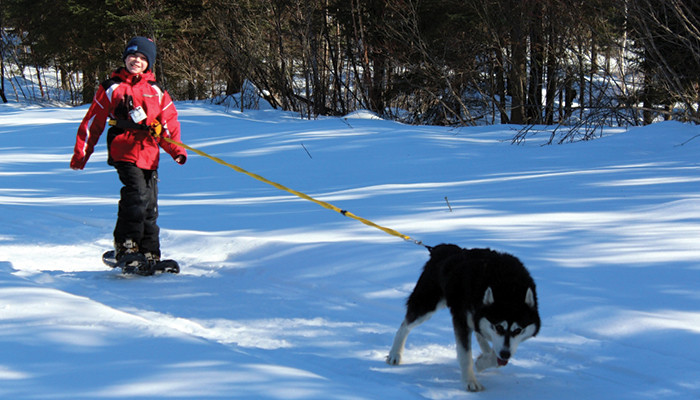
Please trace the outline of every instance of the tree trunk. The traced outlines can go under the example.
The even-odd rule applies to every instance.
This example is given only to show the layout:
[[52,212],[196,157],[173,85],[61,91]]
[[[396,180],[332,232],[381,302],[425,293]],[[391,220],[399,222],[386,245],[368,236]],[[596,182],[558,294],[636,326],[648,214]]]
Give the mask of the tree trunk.
[[505,57],[502,50],[496,50],[496,61],[494,71],[496,78],[496,93],[498,97],[501,123],[506,124],[511,123],[507,112],[506,97],[506,83],[505,72],[503,66],[505,62]]
[[[544,123],[551,126],[554,122],[555,106],[555,102],[557,94],[557,88],[559,85],[558,73],[559,69],[558,67],[560,50],[560,35],[557,34],[554,22],[555,18],[555,14],[553,9],[548,7],[547,15],[548,24],[547,29],[548,37],[546,68],[546,85],[545,114]],[[560,104],[562,98],[561,91],[559,92]]]
[[521,23],[513,23],[512,37],[514,38],[512,45],[512,55],[509,81],[508,88],[512,101],[510,122],[514,124],[526,124],[526,116],[525,112],[527,72],[526,64],[527,60],[526,53],[527,44],[523,34]]
[[[7,103],[8,101],[5,95],[4,91],[5,87],[4,70],[4,44],[0,42],[0,98],[2,99],[3,103]],[[0,28],[2,28],[2,26],[0,23]]]
[[530,70],[528,90],[527,108],[526,113],[527,123],[532,124],[542,124],[542,102],[544,54],[544,36],[542,30],[542,6],[536,3],[533,17],[530,24]]
[[83,81],[82,100],[83,104],[90,104],[95,96],[95,84],[97,79],[96,72],[92,69],[83,69]]

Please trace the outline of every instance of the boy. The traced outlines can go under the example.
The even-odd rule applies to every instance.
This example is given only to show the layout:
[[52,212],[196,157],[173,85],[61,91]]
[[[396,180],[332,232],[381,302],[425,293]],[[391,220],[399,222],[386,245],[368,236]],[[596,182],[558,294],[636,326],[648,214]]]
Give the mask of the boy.
[[123,266],[126,255],[137,256],[152,266],[160,261],[159,227],[156,222],[158,216],[157,199],[157,171],[161,147],[179,164],[184,164],[187,158],[185,149],[169,143],[161,138],[152,136],[147,128],[157,121],[162,125],[162,135],[180,142],[180,128],[175,107],[169,94],[156,83],[153,71],[156,55],[156,47],[153,41],[144,37],[134,37],[128,43],[123,53],[124,66],[112,72],[111,77],[101,84],[78,130],[75,147],[70,166],[73,170],[83,170],[109,118],[116,124],[108,130],[107,142],[109,158],[108,163],[116,168],[120,180],[123,184],[114,234],[115,257],[118,265]]

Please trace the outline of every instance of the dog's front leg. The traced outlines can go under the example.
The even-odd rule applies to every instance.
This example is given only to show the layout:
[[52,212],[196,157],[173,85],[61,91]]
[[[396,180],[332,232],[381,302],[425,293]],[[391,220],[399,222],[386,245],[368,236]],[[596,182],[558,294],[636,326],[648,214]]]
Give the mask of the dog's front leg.
[[477,371],[480,372],[488,368],[498,367],[497,357],[495,353],[489,343],[487,339],[480,333],[476,332],[475,335],[480,346],[482,352],[477,359],[475,363]]
[[386,362],[391,365],[397,365],[401,363],[401,361],[407,338],[412,329],[413,329],[429,319],[433,316],[434,311],[421,315],[417,317],[411,309],[407,313],[405,318],[395,335],[392,347],[389,354],[386,359]]
[[458,361],[460,365],[462,381],[468,391],[476,392],[484,390],[484,387],[480,384],[476,378],[474,370],[474,364],[471,349],[471,335],[472,331],[467,324],[467,317],[465,312],[456,311],[452,311],[452,318],[456,341],[457,355]]
[[409,334],[412,328],[411,324],[405,319],[400,326],[395,336],[393,344],[389,354],[386,359],[386,362],[391,365],[397,365],[401,363],[402,356],[408,334]]

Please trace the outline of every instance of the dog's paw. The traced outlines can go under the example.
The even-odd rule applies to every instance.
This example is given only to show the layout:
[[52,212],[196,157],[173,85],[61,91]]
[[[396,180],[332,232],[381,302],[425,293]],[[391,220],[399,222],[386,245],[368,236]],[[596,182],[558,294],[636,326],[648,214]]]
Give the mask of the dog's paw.
[[496,355],[493,351],[488,353],[482,353],[477,359],[475,363],[476,368],[477,372],[481,372],[489,368],[493,368],[498,366],[498,360]]
[[392,365],[399,365],[401,361],[401,356],[400,354],[390,353],[386,358],[386,360],[387,364]]
[[466,389],[470,392],[477,392],[482,391],[486,388],[481,384],[475,379],[470,381],[466,383]]

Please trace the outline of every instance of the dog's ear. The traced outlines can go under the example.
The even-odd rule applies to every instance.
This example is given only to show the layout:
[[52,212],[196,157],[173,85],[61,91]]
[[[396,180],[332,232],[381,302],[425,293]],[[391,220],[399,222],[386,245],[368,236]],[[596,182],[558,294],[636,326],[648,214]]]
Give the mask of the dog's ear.
[[533,309],[537,308],[536,307],[536,304],[534,292],[533,292],[532,288],[528,288],[525,297],[525,301],[526,305]]
[[485,292],[483,299],[483,305],[487,306],[490,305],[494,304],[495,301],[491,287],[488,287]]

